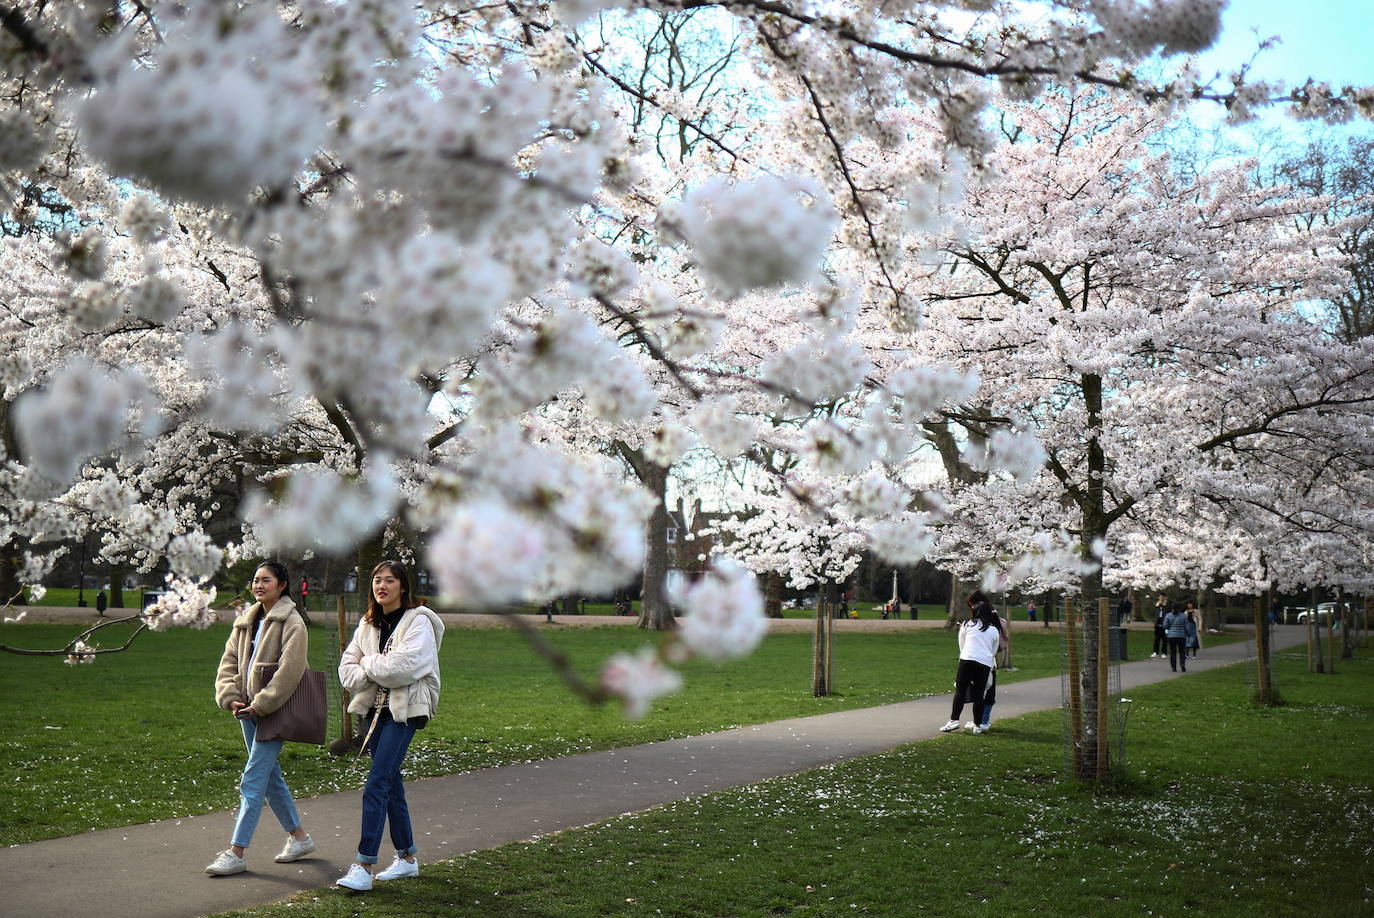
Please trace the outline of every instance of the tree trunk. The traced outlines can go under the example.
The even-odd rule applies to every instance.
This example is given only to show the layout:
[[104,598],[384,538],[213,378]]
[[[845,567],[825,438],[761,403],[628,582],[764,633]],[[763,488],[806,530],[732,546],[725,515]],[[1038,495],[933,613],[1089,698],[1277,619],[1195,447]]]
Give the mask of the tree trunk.
[[1092,550],[1095,542],[1106,539],[1108,526],[1104,488],[1106,469],[1105,455],[1098,438],[1102,405],[1102,386],[1100,376],[1084,373],[1081,382],[1088,415],[1087,479],[1077,500],[1083,517],[1081,551],[1085,561],[1094,565],[1094,571],[1081,577],[1079,599],[1082,616],[1082,641],[1083,653],[1081,698],[1084,724],[1081,777],[1100,781],[1108,776],[1099,766],[1098,744],[1107,738],[1098,736],[1099,709],[1107,704],[1106,685],[1099,683],[1098,656],[1100,644],[1099,625],[1099,599],[1103,594],[1101,565]]
[[768,571],[765,576],[764,590],[765,589],[764,606],[766,616],[770,618],[782,618],[782,577],[777,571]]
[[946,629],[952,629],[958,627],[962,619],[962,612],[967,607],[966,598],[969,591],[965,590],[966,582],[960,580],[956,573],[950,572],[950,596],[947,608],[947,619],[945,625]]
[[835,609],[835,585],[828,583],[821,584],[816,608],[815,631],[813,650],[813,696],[818,697],[825,697],[833,691],[833,625]]
[[124,608],[123,586],[126,575],[126,568],[121,564],[112,564],[109,571],[110,589],[110,608]]
[[1272,685],[1270,651],[1270,626],[1268,620],[1268,610],[1272,605],[1272,589],[1267,603],[1263,597],[1256,597],[1254,611],[1256,642],[1257,680],[1255,698],[1256,703],[1263,706],[1271,706],[1279,703]]
[[26,605],[26,597],[22,590],[22,586],[17,575],[21,556],[17,539],[12,539],[0,547],[0,606],[10,602],[14,605]]
[[676,621],[666,595],[666,582],[668,567],[667,529],[669,521],[666,499],[667,469],[649,462],[643,462],[637,470],[642,483],[654,497],[654,508],[647,525],[645,563],[641,592],[641,612],[637,623],[639,628],[661,631],[675,629]]
[[384,530],[379,530],[367,539],[359,544],[356,552],[357,564],[357,585],[358,607],[353,611],[361,615],[366,611],[371,593],[372,572],[377,565],[387,559],[384,540]]
[[1337,611],[1341,618],[1341,642],[1342,648],[1341,659],[1353,659],[1355,644],[1354,611],[1352,603],[1350,610],[1346,608],[1347,604],[1342,590],[1338,590],[1336,599],[1337,603]]

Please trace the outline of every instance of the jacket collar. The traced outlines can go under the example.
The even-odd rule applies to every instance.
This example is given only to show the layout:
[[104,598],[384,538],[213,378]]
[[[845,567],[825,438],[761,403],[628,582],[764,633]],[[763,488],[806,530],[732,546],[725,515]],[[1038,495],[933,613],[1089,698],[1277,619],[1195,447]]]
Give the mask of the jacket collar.
[[[266,612],[265,621],[280,621],[285,619],[296,610],[293,600],[289,597],[283,596]],[[234,628],[246,628],[250,627],[262,603],[254,602],[239,615],[234,622]]]

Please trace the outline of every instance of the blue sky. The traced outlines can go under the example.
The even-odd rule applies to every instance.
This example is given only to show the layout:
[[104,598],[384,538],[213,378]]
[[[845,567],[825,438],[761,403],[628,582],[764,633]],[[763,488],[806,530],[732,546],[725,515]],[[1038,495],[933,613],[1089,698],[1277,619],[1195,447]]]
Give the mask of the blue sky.
[[[1222,35],[1215,46],[1196,59],[1198,70],[1204,79],[1221,72],[1216,88],[1224,90],[1230,85],[1224,77],[1249,61],[1262,40],[1277,35],[1282,42],[1259,55],[1251,71],[1252,78],[1280,82],[1287,88],[1304,83],[1309,77],[1338,87],[1374,85],[1374,0],[1232,0],[1224,14]],[[1255,121],[1235,129],[1223,127],[1224,111],[1219,106],[1193,105],[1190,120],[1207,130],[1218,129],[1237,152],[1264,157],[1266,149],[1304,143],[1322,137],[1336,143],[1344,136],[1374,132],[1374,123],[1359,118],[1346,125],[1334,126],[1319,122],[1299,122],[1287,116],[1283,107],[1264,110]]]
[[1374,85],[1374,0],[1231,0],[1223,19],[1223,32],[1218,44],[1198,59],[1203,73],[1232,71],[1251,56],[1259,40],[1276,34],[1282,36],[1282,44],[1262,54],[1252,73],[1262,79],[1302,82],[1309,76],[1335,84]]

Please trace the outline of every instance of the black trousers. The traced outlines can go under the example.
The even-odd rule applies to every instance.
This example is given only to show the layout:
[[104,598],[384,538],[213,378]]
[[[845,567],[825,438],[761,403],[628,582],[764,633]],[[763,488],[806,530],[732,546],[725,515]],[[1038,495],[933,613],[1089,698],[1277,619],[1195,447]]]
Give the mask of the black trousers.
[[1154,645],[1152,653],[1163,655],[1166,651],[1166,635],[1164,627],[1160,624],[1156,624],[1154,628]]
[[953,705],[950,720],[959,721],[967,697],[973,697],[974,723],[981,724],[984,714],[986,690],[991,668],[976,661],[961,659],[958,664]]
[[1168,637],[1168,650],[1171,669],[1177,670],[1181,667],[1183,671],[1186,671],[1187,649],[1185,645],[1187,638],[1179,637]]

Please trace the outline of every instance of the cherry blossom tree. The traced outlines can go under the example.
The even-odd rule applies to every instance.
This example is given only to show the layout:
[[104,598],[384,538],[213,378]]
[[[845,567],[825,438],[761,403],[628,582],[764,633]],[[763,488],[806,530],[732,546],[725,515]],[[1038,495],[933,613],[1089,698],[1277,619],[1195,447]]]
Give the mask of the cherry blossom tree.
[[[1145,143],[1167,116],[1088,92],[1052,97],[1006,112],[1010,138],[993,156],[992,178],[971,187],[932,246],[942,253],[927,282],[927,324],[917,354],[982,376],[977,395],[944,419],[970,431],[960,462],[994,471],[979,478],[952,471],[951,512],[934,555],[951,561],[970,544],[995,560],[984,568],[985,588],[1025,579],[1030,539],[1058,528],[1071,533],[1084,564],[1071,579],[1085,613],[1087,654],[1095,653],[1097,600],[1107,583],[1209,582],[1217,575],[1248,591],[1258,579],[1255,535],[1230,536],[1238,521],[1253,521],[1255,534],[1286,525],[1368,539],[1364,521],[1343,512],[1369,498],[1360,482],[1373,449],[1374,349],[1333,339],[1302,307],[1339,283],[1339,259],[1328,235],[1293,231],[1293,219],[1321,204],[1250,184],[1243,166],[1184,179]],[[1172,570],[1146,575],[1134,548],[1163,539]],[[1084,671],[1084,701],[1089,724],[1101,699],[1092,672]],[[1010,446],[1008,430],[1033,430],[1040,447]],[[1011,451],[1026,459],[1017,476],[1007,455]],[[1206,561],[1183,577],[1187,563]]]
[[[780,434],[830,486],[773,476],[778,488],[811,512],[844,518],[827,495],[854,503],[844,478],[911,452],[894,439],[948,402],[970,376],[919,370],[920,262],[910,260],[905,236],[959,197],[959,175],[996,169],[989,108],[997,93],[1030,99],[1069,83],[1090,83],[1139,105],[1210,99],[1239,117],[1278,100],[1305,117],[1345,120],[1374,106],[1369,89],[1201,84],[1189,74],[1154,83],[1133,69],[1140,58],[1200,51],[1216,37],[1221,0],[1052,2],[1048,18],[1026,25],[1017,4],[982,0],[848,7],[784,2],[517,0],[504,4],[302,0],[235,4],[26,0],[0,7],[0,172],[16,223],[40,193],[70,232],[52,251],[28,236],[5,252],[3,529],[0,540],[26,551],[22,582],[37,583],[52,556],[41,547],[98,521],[117,538],[105,551],[171,567],[171,588],[149,624],[206,622],[205,582],[220,562],[282,550],[374,553],[402,526],[428,534],[428,559],[451,603],[478,607],[616,587],[645,565],[643,531],[654,501],[595,455],[551,448],[529,432],[528,419],[569,389],[605,420],[656,431],[667,419],[700,413],[696,430],[732,430],[754,407],[724,400],[737,388],[787,405]],[[757,80],[768,118],[730,134],[680,93],[642,90],[637,99],[701,141],[670,180],[643,162],[643,127],[619,115],[617,72],[587,40],[600,9],[630,6],[728,17]],[[807,338],[759,353],[749,370],[679,357],[677,345],[717,328],[751,295],[797,307]],[[859,527],[879,545],[919,542],[926,528],[915,489],[904,506]],[[1003,416],[989,397],[987,465],[1012,464],[1032,420]],[[602,687],[637,708],[639,686],[670,687],[673,678],[643,660],[619,663]],[[1099,479],[1068,474],[1087,518],[1111,513]],[[1210,455],[1272,432],[1292,414],[1278,402],[1256,434],[1193,444]],[[870,152],[917,152],[878,189],[868,183]],[[239,537],[218,545],[205,524],[232,509],[242,516]],[[1195,209],[1218,220],[1216,235],[1245,231],[1217,197]],[[216,487],[243,479],[252,493],[238,508],[215,507]],[[1076,463],[1080,440],[1051,444],[1052,461]],[[731,595],[751,588],[727,566],[719,575]],[[1305,389],[1307,410],[1333,405],[1337,396]],[[1190,321],[1224,321],[1203,296]],[[706,590],[681,597],[688,608],[720,598]],[[675,262],[683,267],[664,291],[649,293]],[[1012,307],[1041,322],[1035,303],[1010,298]],[[1088,472],[1097,468],[1098,439],[1086,438]],[[1089,360],[1076,370],[1076,384],[1098,373]],[[754,116],[745,98],[727,120]],[[663,411],[667,391],[687,400]]]

